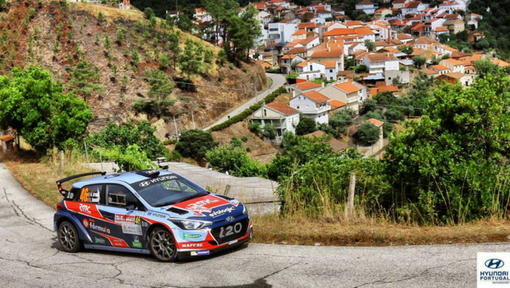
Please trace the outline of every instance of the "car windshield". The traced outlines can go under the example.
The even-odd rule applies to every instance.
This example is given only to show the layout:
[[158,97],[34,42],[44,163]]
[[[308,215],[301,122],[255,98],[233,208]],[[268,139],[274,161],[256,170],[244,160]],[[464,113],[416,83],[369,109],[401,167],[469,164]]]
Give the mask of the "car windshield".
[[130,184],[150,206],[156,207],[160,207],[188,200],[194,198],[202,196],[207,194],[207,191],[203,188],[177,175],[163,175],[158,177]]

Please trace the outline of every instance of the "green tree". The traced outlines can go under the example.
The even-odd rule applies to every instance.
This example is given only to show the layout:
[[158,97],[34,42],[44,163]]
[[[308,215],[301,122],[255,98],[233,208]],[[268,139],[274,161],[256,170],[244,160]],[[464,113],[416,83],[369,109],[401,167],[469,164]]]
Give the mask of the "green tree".
[[153,133],[157,130],[147,121],[142,121],[136,124],[131,120],[130,121],[118,124],[111,122],[99,133],[94,133],[86,140],[89,142],[102,148],[108,149],[118,145],[120,151],[124,151],[131,145],[137,145],[138,147],[142,147],[148,158],[153,159],[167,155],[167,150]]
[[232,145],[227,145],[219,146],[207,152],[205,160],[209,163],[212,168],[223,173],[227,172],[231,175],[239,177],[259,177],[264,176],[265,171],[264,167],[249,157],[246,152],[242,147],[236,147]]
[[374,43],[374,42],[371,41],[367,39],[367,40],[364,41],[365,46],[367,47],[368,51],[372,52],[373,50],[374,52],[376,47]]
[[186,14],[182,14],[178,17],[177,26],[177,27],[183,31],[188,32],[190,32],[191,28],[191,22],[189,18]]
[[300,120],[297,126],[296,127],[296,134],[299,135],[305,135],[316,131],[317,129],[317,125],[314,119],[306,117],[300,115]]
[[364,122],[366,123],[361,124],[357,132],[357,139],[359,144],[364,146],[368,146],[372,145],[377,142],[378,139],[379,141],[379,128],[374,125],[370,123]]
[[329,125],[343,134],[346,134],[347,132],[348,127],[353,123],[353,116],[350,110],[343,110],[336,112],[332,115],[329,118]]
[[480,59],[482,60],[475,61],[474,64],[475,70],[479,78],[484,78],[490,74],[494,74],[496,73],[498,69],[497,65],[493,63],[488,59]]
[[191,40],[189,37],[186,41],[185,47],[182,52],[179,56],[179,67],[181,71],[187,74],[188,78],[192,75],[200,73],[203,67],[203,61],[202,63],[203,55],[203,47],[201,43]]
[[256,6],[249,4],[239,17],[237,14],[232,15],[228,21],[228,26],[227,43],[232,43],[232,45],[226,45],[222,46],[226,49],[227,55],[231,53],[231,60],[243,60],[248,61],[250,48],[255,47],[255,39],[262,35],[260,24],[256,18],[255,18],[259,11],[254,7]]
[[[228,20],[235,15],[238,16],[236,14],[239,8],[239,4],[234,0],[225,0],[221,1],[211,0],[202,0],[202,5],[204,9],[208,11],[209,14],[212,18],[212,22],[216,24],[215,26],[216,28],[215,37],[216,41],[223,39],[229,43],[227,39],[228,39],[227,34],[230,29]],[[223,45],[224,47],[229,45]]]
[[0,126],[5,128],[10,126],[20,132],[26,142],[39,152],[43,153],[52,148],[65,149],[83,136],[89,123],[93,116],[87,104],[71,93],[64,94],[62,85],[53,81],[50,73],[37,66],[31,66],[24,70],[17,68],[13,69],[10,80],[7,76],[0,76]]
[[[508,201],[507,177],[502,176],[508,173],[508,159],[510,151],[510,122],[508,77],[501,73],[497,75],[489,75],[473,83],[472,87],[465,89],[461,86],[445,84],[435,91],[434,100],[430,102],[421,120],[408,122],[405,129],[390,139],[385,160],[388,174],[392,177],[397,193],[390,198],[403,200],[399,205],[407,210],[413,218],[422,222],[433,223],[439,222],[454,223],[468,221],[482,217],[501,216]],[[389,198],[386,205],[395,205]]]
[[412,60],[413,60],[414,64],[417,67],[415,68],[421,69],[426,62],[427,58],[423,56],[414,56]]
[[178,58],[181,52],[180,45],[180,40],[181,32],[178,30],[174,33],[169,34],[167,38],[168,40],[167,44],[167,48],[172,52],[171,57],[173,61],[173,68],[175,69],[177,61]]
[[179,140],[175,146],[175,150],[180,153],[184,157],[188,157],[194,159],[198,161],[202,161],[205,157],[207,152],[217,146],[217,143],[214,141],[211,133],[196,129],[190,130],[184,130],[179,138]]
[[146,153],[142,148],[135,144],[129,145],[124,149],[118,146],[113,146],[105,150],[101,150],[101,155],[105,160],[109,160],[115,162],[119,168],[118,172],[125,171],[131,171],[153,169],[157,168],[155,164],[148,158]]
[[103,87],[100,83],[100,78],[101,76],[98,68],[91,63],[86,61],[79,61],[70,74],[71,78],[68,84],[69,88],[73,90],[77,95],[82,96],[84,100],[91,96],[95,92],[99,92],[103,91]]
[[163,116],[164,113],[168,106],[174,106],[175,100],[169,98],[172,92],[174,87],[173,83],[167,75],[163,71],[159,70],[147,69],[145,72],[147,78],[150,86],[148,95],[151,99],[148,103],[148,112],[152,114],[153,112],[158,119]]

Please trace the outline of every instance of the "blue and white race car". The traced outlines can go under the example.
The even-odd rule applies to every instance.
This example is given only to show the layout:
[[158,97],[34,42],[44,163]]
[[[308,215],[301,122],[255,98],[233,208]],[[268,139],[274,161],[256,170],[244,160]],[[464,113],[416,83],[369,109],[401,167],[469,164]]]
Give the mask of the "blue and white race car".
[[[253,226],[245,206],[235,199],[211,193],[189,180],[179,175],[164,170],[151,170],[106,175],[106,172],[93,172],[68,177],[57,181],[59,191],[65,199],[57,205],[57,211],[54,216],[54,228],[58,234],[58,239],[64,251],[76,252],[83,248],[151,254],[161,261],[174,261],[183,256],[193,256],[208,255],[214,252],[235,246],[250,240],[253,232]],[[101,176],[75,182],[68,191],[62,187],[62,183],[81,177],[100,174]]]

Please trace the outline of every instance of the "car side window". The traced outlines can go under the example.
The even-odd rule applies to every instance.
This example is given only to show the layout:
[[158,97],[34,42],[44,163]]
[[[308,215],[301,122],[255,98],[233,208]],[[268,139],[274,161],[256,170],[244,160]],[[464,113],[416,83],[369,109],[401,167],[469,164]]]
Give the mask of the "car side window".
[[119,185],[115,185],[111,184],[113,185],[106,185],[107,194],[108,206],[121,207],[126,207],[129,203],[133,203],[135,200],[135,198],[129,190],[123,186]]
[[100,204],[103,197],[102,196],[102,185],[89,185],[91,186],[86,186],[81,189],[80,194],[78,201],[82,202]]

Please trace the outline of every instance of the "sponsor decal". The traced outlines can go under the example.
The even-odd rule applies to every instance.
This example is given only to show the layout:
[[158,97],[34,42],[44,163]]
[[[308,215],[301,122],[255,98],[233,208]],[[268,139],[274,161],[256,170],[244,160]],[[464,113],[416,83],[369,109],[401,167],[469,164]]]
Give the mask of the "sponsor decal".
[[153,212],[148,212],[147,215],[153,217],[162,218],[164,219],[168,216],[165,214]]
[[82,223],[85,228],[89,228],[89,221],[87,219],[83,219],[82,222]]
[[128,223],[124,223],[123,225],[122,223],[122,232],[125,234],[142,235],[142,230],[141,225],[132,224]]
[[234,221],[234,217],[232,216],[230,216],[226,218],[226,221],[230,222]]
[[135,221],[135,216],[120,214],[115,214],[115,223],[134,223]]
[[85,188],[82,188],[80,196],[80,201],[83,202],[88,202],[89,188],[87,187],[83,187]]
[[121,239],[112,239],[114,240],[109,240],[111,241],[113,246],[120,247],[125,247],[125,242]]
[[97,231],[99,231],[105,233],[110,234],[110,229],[105,226],[101,226],[96,224],[97,223],[91,222],[90,225],[90,229]]
[[479,252],[477,255],[477,287],[481,288],[492,287],[498,287],[510,285],[510,253],[506,252],[494,253]]
[[233,225],[226,226],[224,226],[220,228],[220,232],[219,237],[222,238],[230,236],[234,234],[237,234],[241,232],[242,230],[242,226],[241,222],[238,222]]
[[105,244],[105,239],[96,237],[94,237],[94,242],[100,244]]
[[141,182],[138,185],[143,188],[156,183],[162,182],[168,180],[174,179],[178,178],[174,175],[166,175],[168,176],[163,176],[155,178]]
[[213,203],[219,202],[218,200],[214,199],[206,199],[193,203],[192,203],[186,206],[185,209],[197,212],[210,212],[213,210],[209,207],[206,207]]
[[183,233],[183,239],[197,239],[203,237],[203,235],[199,234],[191,234]]
[[90,211],[90,207],[89,205],[81,204],[80,202],[79,206],[79,210],[82,212],[84,212],[89,214],[93,213]]
[[191,251],[190,254],[192,256],[199,256],[210,255],[210,251],[208,250],[200,250],[196,251]]
[[184,243],[183,245],[182,243],[182,248],[188,248],[203,247],[203,243]]
[[233,206],[222,209],[215,210],[214,212],[210,213],[209,212],[209,216],[214,218],[225,214],[227,213],[231,213],[234,209],[235,211],[236,206],[233,205]]
[[233,241],[228,242],[228,245],[230,245],[234,244],[238,242],[237,238],[236,240],[231,240]]
[[136,225],[140,225],[141,223],[141,217],[139,216],[135,216],[135,223]]
[[132,243],[132,247],[135,248],[142,248],[142,243],[138,241],[133,241]]

